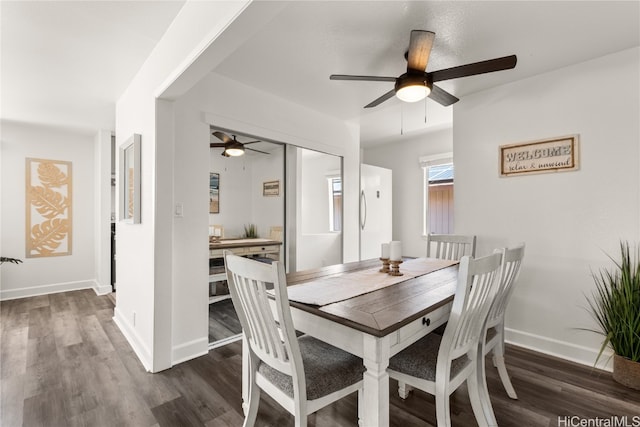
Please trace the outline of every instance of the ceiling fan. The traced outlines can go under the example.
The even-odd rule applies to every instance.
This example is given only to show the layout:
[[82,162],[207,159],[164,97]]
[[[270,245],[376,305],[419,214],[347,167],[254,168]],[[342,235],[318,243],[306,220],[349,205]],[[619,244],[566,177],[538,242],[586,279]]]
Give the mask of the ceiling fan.
[[240,156],[244,154],[245,150],[248,150],[265,154],[270,154],[270,153],[246,147],[245,149],[245,145],[257,143],[262,141],[252,141],[241,143],[236,139],[236,135],[232,135],[232,138],[222,132],[217,131],[213,131],[211,134],[222,141],[222,143],[210,143],[210,148],[224,148],[222,155],[226,157],[233,156]]
[[365,106],[364,108],[370,108],[378,105],[394,96],[406,102],[415,102],[428,97],[444,106],[448,106],[458,101],[459,99],[435,85],[435,82],[515,68],[517,60],[516,55],[512,55],[454,67],[431,72],[426,72],[428,62],[434,39],[435,33],[430,31],[414,30],[411,32],[409,48],[405,55],[407,62],[407,72],[397,77],[368,76],[354,75],[331,75],[330,80],[343,80],[395,82],[394,88]]

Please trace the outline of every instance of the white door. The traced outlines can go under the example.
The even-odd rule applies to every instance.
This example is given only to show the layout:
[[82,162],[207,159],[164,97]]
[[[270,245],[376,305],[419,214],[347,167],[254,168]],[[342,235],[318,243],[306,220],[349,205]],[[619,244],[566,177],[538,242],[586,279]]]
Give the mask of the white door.
[[381,244],[392,240],[392,170],[370,165],[361,164],[360,220],[360,259],[380,258],[381,252]]

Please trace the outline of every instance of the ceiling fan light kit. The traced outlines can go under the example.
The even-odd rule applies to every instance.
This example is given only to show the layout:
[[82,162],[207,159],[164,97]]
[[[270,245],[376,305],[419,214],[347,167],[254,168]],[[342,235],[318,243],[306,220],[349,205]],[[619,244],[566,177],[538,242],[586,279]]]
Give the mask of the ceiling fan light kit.
[[395,95],[401,100],[405,102],[416,102],[421,100],[430,95],[432,88],[432,82],[430,82],[426,73],[421,74],[415,74],[405,73],[396,80],[395,87]]
[[244,146],[246,145],[258,143],[261,141],[251,141],[242,143],[236,139],[236,134],[231,137],[224,133],[219,131],[214,131],[210,134],[223,142],[220,143],[210,142],[210,148],[223,148],[222,156],[227,157],[234,157],[241,156],[245,153],[245,149],[263,154],[271,154],[267,152],[247,147]]
[[330,76],[330,80],[372,81],[377,82],[395,82],[394,88],[368,104],[363,108],[371,108],[381,104],[394,96],[405,102],[416,102],[428,97],[444,106],[448,106],[458,101],[458,98],[432,83],[447,80],[515,68],[517,60],[516,56],[512,55],[431,72],[426,71],[435,36],[435,32],[419,30],[411,30],[409,48],[405,55],[407,62],[407,72],[396,78],[392,77],[353,75],[335,74]]
[[244,154],[245,150],[242,144],[234,140],[234,141],[227,144],[224,151],[228,156],[240,156]]

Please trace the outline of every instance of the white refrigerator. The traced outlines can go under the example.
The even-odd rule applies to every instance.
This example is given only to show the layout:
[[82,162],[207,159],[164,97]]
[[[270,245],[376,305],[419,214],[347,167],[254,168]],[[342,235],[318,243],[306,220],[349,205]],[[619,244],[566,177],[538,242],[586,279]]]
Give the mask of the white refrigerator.
[[371,165],[361,164],[360,212],[360,259],[362,260],[381,257],[381,244],[392,240],[392,170]]

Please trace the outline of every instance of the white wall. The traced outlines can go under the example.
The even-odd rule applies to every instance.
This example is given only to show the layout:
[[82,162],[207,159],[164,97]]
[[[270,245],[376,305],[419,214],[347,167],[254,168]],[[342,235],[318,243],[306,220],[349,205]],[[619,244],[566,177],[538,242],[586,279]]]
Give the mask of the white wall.
[[[345,252],[357,260],[357,166],[359,162],[359,130],[355,124],[342,122],[218,76],[201,97],[204,101],[197,104],[201,109],[193,127],[186,127],[175,119],[173,102],[205,76],[211,77],[210,71],[281,9],[285,3],[231,1],[227,2],[187,2],[116,105],[116,136],[119,143],[135,132],[142,136],[142,223],[138,225],[118,225],[118,301],[114,318],[145,367],[154,372],[170,367],[172,363],[206,352],[206,334],[199,330],[207,311],[206,300],[203,305],[200,279],[206,276],[207,240],[201,231],[208,229],[207,199],[200,194],[208,194],[208,123],[216,123],[222,128],[243,130],[248,134],[266,135],[270,139],[345,156],[345,218],[353,218],[352,237],[345,246]],[[176,200],[184,204],[184,216],[178,220],[172,217]],[[179,128],[186,129],[193,139],[181,139]],[[177,279],[190,285],[179,288]],[[204,123],[201,112],[206,112]]]
[[[209,224],[217,224],[224,225],[225,238],[242,237],[245,232],[244,227],[250,224],[256,225],[259,237],[269,238],[270,226],[282,226],[284,222],[284,185],[283,181],[284,161],[284,147],[274,144],[269,149],[270,154],[246,153],[241,157],[224,157],[220,155],[223,149],[213,149],[210,154],[211,160],[211,172],[220,173],[220,214],[209,214]],[[279,180],[281,187],[279,196],[263,196],[263,182]]]
[[[211,69],[201,68],[198,59],[249,3],[241,1],[225,2],[187,2],[117,103],[116,108],[116,138],[118,146],[134,133],[141,134],[141,224],[117,224],[117,276],[118,296],[114,319],[145,367],[154,372],[170,367],[177,356],[175,347],[192,346],[206,351],[206,339],[186,344],[181,341],[174,345],[173,338],[175,327],[172,320],[175,305],[190,305],[189,295],[185,295],[185,302],[172,300],[174,276],[184,271],[173,272],[173,253],[180,253],[181,241],[174,246],[173,214],[174,202],[173,188],[174,134],[173,107],[170,102],[157,100],[169,87],[179,93],[171,84],[189,85],[184,82],[199,78]],[[196,183],[190,191],[208,193],[208,146],[204,144],[193,158],[192,173]],[[202,228],[206,229],[208,197],[193,204],[185,203],[185,214],[181,222],[189,221],[191,212],[203,212]],[[193,259],[194,265],[203,265],[193,273],[197,275],[206,269],[207,236],[202,236],[202,240],[190,240],[189,247],[200,245],[202,253]],[[192,142],[186,140],[174,142],[177,148]],[[208,129],[202,129],[204,138],[208,143]],[[199,322],[190,322],[196,329]]]
[[[206,291],[208,248],[207,244],[208,208],[208,187],[211,155],[209,151],[209,126],[230,129],[242,134],[256,135],[268,140],[294,144],[327,151],[335,151],[357,165],[359,161],[357,143],[357,130],[352,126],[213,73],[209,73],[205,78],[174,103],[174,115],[176,147],[173,154],[174,179],[172,183],[174,198],[184,204],[184,217],[173,219],[173,259],[171,264],[173,281],[172,338],[172,364],[197,356],[206,350],[208,317]],[[259,165],[260,159],[251,165],[252,182],[260,196],[251,202],[252,216],[246,221],[258,224],[258,209],[275,209],[275,206],[260,206],[263,178],[274,179],[283,172],[280,166],[271,171],[272,164]],[[357,233],[357,181],[352,180],[351,199],[352,233]],[[221,213],[226,211],[225,193],[231,196],[236,190],[229,191],[221,175]],[[277,205],[283,202],[279,197],[261,202]],[[227,173],[231,171],[231,161],[245,161],[240,159],[228,159]]]
[[218,224],[224,226],[224,238],[241,237],[244,232],[243,226],[252,222],[252,210],[253,198],[251,193],[252,179],[252,161],[247,161],[246,157],[231,157],[227,158],[220,156],[221,149],[210,150],[211,165],[210,172],[220,173],[220,193],[219,199],[220,212],[216,214],[209,214],[209,224]]
[[[0,300],[9,299],[79,289],[92,288],[99,292],[96,280],[94,234],[95,227],[94,182],[94,150],[93,137],[52,128],[3,121],[1,140],[1,232],[0,245],[3,256],[23,259],[23,265],[5,264],[0,269]],[[25,158],[39,158],[72,162],[73,203],[72,255],[60,256],[36,258],[25,258]]]
[[330,233],[330,211],[328,177],[334,173],[340,173],[340,158],[333,156],[329,156],[323,153],[312,152],[304,149],[302,154],[301,181],[302,217],[300,222],[303,234],[309,234]]
[[[285,209],[284,202],[284,146],[275,146],[274,150],[270,151],[270,155],[250,153],[246,161],[251,161],[252,167],[251,193],[252,201],[251,220],[247,222],[255,224],[257,228],[259,236],[269,238],[270,227],[275,226],[284,226],[284,213]],[[263,183],[267,181],[276,181],[280,181],[280,192],[279,196],[263,196]]]
[[423,225],[423,171],[419,164],[418,159],[423,156],[428,156],[452,151],[453,143],[453,137],[452,128],[443,128],[423,135],[404,138],[394,142],[368,148],[363,150],[363,163],[387,168],[393,170],[393,240],[400,240],[403,244],[403,255],[414,257],[424,256],[426,252],[426,244],[422,237]]
[[100,130],[94,139],[94,207],[95,211],[94,222],[95,273],[96,281],[101,293],[108,293],[112,292],[111,281],[111,219],[114,202],[113,198],[114,188],[111,184],[112,168],[112,139],[110,131]]
[[[639,239],[640,195],[639,175],[640,47],[628,50],[465,97],[454,107],[455,232],[478,234],[478,255],[487,254],[496,247],[523,241],[527,244],[521,276],[506,316],[507,339],[515,343],[587,364],[593,364],[601,341],[599,336],[577,328],[597,328],[587,312],[584,294],[588,294],[594,289],[590,271],[609,264],[606,253],[616,256],[620,238],[636,243]],[[565,135],[580,133],[580,167],[579,171],[500,178],[498,174],[498,149],[500,145]]]
[[300,158],[301,164],[299,170],[300,174],[298,178],[300,183],[296,199],[300,202],[298,223],[296,228],[298,233],[296,245],[296,256],[295,267],[298,271],[342,263],[342,233],[330,232],[330,210],[328,177],[336,173],[340,174],[341,166],[340,158],[308,150],[302,150]]

